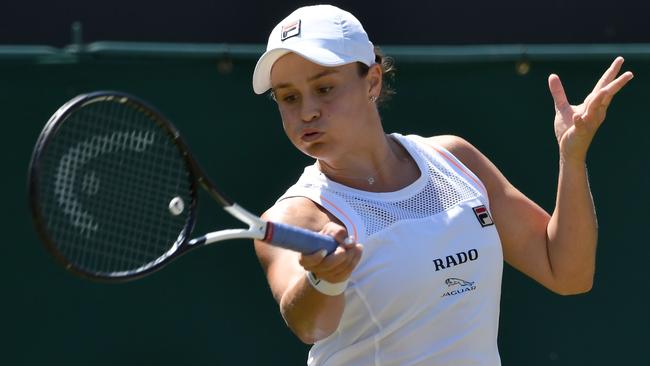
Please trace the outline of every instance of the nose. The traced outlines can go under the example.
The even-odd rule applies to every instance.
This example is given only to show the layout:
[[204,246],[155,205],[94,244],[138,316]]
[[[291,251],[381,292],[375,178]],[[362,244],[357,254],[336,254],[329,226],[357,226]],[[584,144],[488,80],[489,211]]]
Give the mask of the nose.
[[310,97],[305,97],[301,106],[301,117],[304,122],[310,122],[316,120],[320,117],[321,113],[320,109],[320,105],[316,98]]

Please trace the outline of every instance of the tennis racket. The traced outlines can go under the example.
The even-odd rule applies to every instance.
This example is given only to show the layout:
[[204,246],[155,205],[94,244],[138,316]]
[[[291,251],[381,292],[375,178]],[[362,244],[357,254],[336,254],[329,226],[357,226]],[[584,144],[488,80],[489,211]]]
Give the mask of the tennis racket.
[[[245,238],[258,239],[274,245],[304,253],[312,253],[325,248],[330,253],[338,246],[334,239],[305,229],[263,220],[227,198],[216,187],[201,170],[173,124],[153,107],[140,99],[120,92],[102,91],[77,96],[58,109],[45,126],[36,143],[29,170],[29,197],[33,221],[40,238],[48,250],[70,271],[85,278],[110,281],[122,281],[141,277],[161,268],[189,250],[224,240]],[[198,186],[206,190],[228,213],[249,226],[222,230],[191,238],[197,215]]]

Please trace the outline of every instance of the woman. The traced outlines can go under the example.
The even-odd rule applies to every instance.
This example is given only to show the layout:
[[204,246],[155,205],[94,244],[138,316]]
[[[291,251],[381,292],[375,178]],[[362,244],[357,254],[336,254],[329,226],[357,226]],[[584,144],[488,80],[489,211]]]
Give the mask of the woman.
[[624,59],[616,59],[581,105],[569,105],[559,78],[551,74],[548,84],[557,110],[554,125],[560,151],[560,168],[556,208],[551,216],[513,187],[494,165],[467,141],[455,136],[418,137],[384,133],[376,106],[383,90],[384,65],[358,20],[348,13],[331,5],[300,8],[277,25],[270,36],[266,53],[258,61],[252,82],[258,95],[270,89],[277,102],[287,136],[300,151],[317,160],[313,166],[307,167],[299,180],[262,216],[332,236],[341,244],[331,255],[324,252],[303,255],[256,241],[255,248],[286,323],[304,343],[313,343],[308,363],[316,365],[431,365],[498,365],[497,334],[502,264],[503,260],[558,294],[568,295],[590,291],[594,274],[597,225],[585,167],[586,152],[613,96],[634,76],[629,71],[616,78]]

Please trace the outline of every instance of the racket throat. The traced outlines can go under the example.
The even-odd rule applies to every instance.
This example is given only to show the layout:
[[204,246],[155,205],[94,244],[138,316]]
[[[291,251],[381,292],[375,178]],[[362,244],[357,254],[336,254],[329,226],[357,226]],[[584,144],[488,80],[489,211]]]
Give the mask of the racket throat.
[[267,226],[267,222],[261,219],[257,216],[251,213],[242,207],[235,203],[230,206],[224,207],[224,211],[225,210],[236,218],[249,225],[249,230],[253,232],[259,232],[259,237],[254,238],[260,239],[264,238]]
[[266,221],[265,221],[236,204],[224,207],[225,210],[233,216],[248,225],[248,229],[228,229],[209,233],[203,236],[192,239],[187,243],[190,246],[204,245],[223,240],[248,238],[249,239],[264,239],[266,235],[268,225]]

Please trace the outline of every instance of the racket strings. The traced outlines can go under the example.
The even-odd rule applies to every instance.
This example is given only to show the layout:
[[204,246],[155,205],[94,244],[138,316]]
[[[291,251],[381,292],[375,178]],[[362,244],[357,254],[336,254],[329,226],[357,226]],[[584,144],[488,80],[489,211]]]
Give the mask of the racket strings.
[[[168,133],[160,127],[151,115],[124,103],[105,101],[86,105],[74,113],[61,125],[43,153],[41,195],[42,209],[52,240],[65,258],[82,271],[104,275],[119,274],[144,270],[160,258],[172,253],[189,218],[189,206],[193,200],[190,179],[184,159]],[[171,215],[168,205],[173,197],[180,197],[188,208],[179,215]]]

